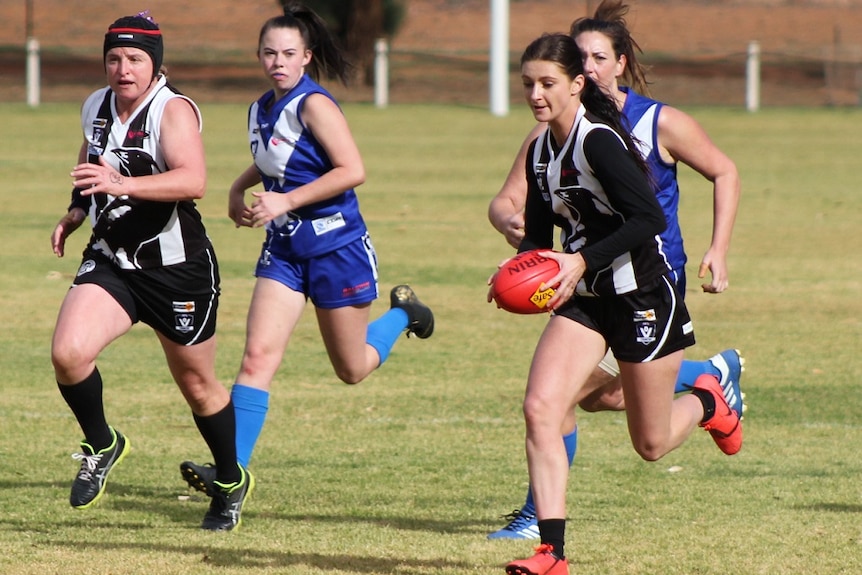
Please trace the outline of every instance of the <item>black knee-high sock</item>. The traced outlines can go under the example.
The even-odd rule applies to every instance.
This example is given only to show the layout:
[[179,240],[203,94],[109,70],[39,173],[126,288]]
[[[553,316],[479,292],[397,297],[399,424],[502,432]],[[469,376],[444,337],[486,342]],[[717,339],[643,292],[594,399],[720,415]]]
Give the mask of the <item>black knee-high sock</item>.
[[565,559],[565,553],[564,547],[565,543],[565,533],[566,519],[548,519],[538,521],[538,526],[540,533],[541,543],[552,545],[554,555],[560,559]]
[[63,385],[58,382],[58,387],[62,396],[74,414],[83,432],[86,442],[97,452],[111,445],[113,441],[113,436],[105,418],[102,396],[103,385],[99,371],[96,367],[91,374],[81,382],[73,385]]
[[233,403],[229,401],[226,407],[211,416],[201,416],[193,414],[196,425],[211,451],[217,471],[217,482],[228,484],[239,482],[242,478],[237,462],[235,441],[236,427],[235,415]]

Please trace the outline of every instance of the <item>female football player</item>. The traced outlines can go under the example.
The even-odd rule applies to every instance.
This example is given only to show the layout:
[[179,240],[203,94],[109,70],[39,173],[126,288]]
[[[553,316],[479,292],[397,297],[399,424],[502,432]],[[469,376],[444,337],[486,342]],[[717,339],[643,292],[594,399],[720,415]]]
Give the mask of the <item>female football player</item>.
[[[530,369],[524,403],[527,458],[541,544],[532,558],[510,562],[505,569],[511,575],[560,575],[569,573],[565,558],[566,486],[569,467],[562,434],[564,425],[592,371],[610,347],[618,361],[630,435],[634,449],[644,460],[655,461],[683,443],[697,425],[708,430],[721,450],[731,456],[742,447],[740,416],[728,405],[717,377],[706,373],[697,378],[690,393],[674,398],[674,389],[685,348],[695,344],[690,317],[674,283],[659,234],[668,226],[650,183],[649,169],[629,134],[614,100],[585,73],[579,46],[569,34],[544,35],[529,45],[520,59],[525,96],[536,120],[545,124],[544,130],[529,145],[526,156],[527,190],[523,238],[518,251],[541,248],[561,265],[559,274],[547,283],[558,286],[548,305],[553,313],[538,343]],[[564,252],[552,252],[555,228],[560,228]]]
[[[677,179],[677,161],[688,165],[712,182],[714,202],[714,221],[712,241],[700,263],[699,278],[711,271],[711,281],[701,286],[706,293],[722,293],[729,284],[727,256],[740,193],[739,177],[734,163],[712,142],[699,124],[687,114],[642,95],[648,93],[645,73],[637,58],[638,46],[626,26],[625,17],[629,8],[620,0],[604,0],[597,8],[593,17],[577,19],[569,30],[581,49],[586,73],[614,99],[650,168],[655,192],[669,225],[661,235],[672,271],[671,275],[681,296],[685,297],[686,285],[685,265],[687,261],[677,214],[680,190]],[[493,225],[516,247],[523,236],[523,210],[527,187],[523,169],[527,144],[545,127],[541,123],[525,141],[502,188],[489,206],[489,216]],[[701,373],[710,373],[719,377],[726,398],[741,416],[744,408],[742,394],[739,388],[744,361],[736,349],[727,349],[705,361],[684,360],[676,389],[679,393],[688,390]],[[593,372],[578,402],[582,409],[589,411],[625,409],[616,360],[610,351]],[[530,490],[523,505],[507,516],[510,520],[504,527],[490,534],[489,538],[529,539],[538,537],[535,512]],[[564,439],[570,463],[575,458],[578,431],[574,411],[567,422]],[[623,78],[631,88],[619,85],[618,78]]]
[[78,510],[92,506],[104,493],[108,475],[129,451],[129,439],[106,422],[102,398],[102,378],[95,361],[102,351],[140,320],[153,328],[161,344],[171,372],[192,411],[196,423],[219,468],[213,479],[212,501],[201,527],[208,530],[229,530],[239,526],[242,504],[253,488],[253,477],[236,461],[234,409],[227,391],[216,378],[214,363],[216,346],[215,331],[219,292],[219,273],[215,254],[194,202],[205,194],[206,173],[200,113],[195,103],[170,86],[162,69],[163,51],[162,31],[150,18],[139,15],[117,19],[104,36],[103,54],[108,86],[91,94],[82,107],[83,140],[72,175],[74,188],[68,213],[58,222],[50,239],[55,255],[64,256],[66,238],[80,226],[89,213],[93,230],[77,274],[59,312],[52,342],[52,361],[61,394],[76,417],[84,435],[78,460],[82,463],[71,489],[70,504]]
[[[308,299],[313,303],[322,337],[336,375],[347,384],[357,384],[385,362],[400,333],[430,338],[434,328],[434,315],[406,284],[390,290],[390,310],[369,324],[371,302],[378,297],[377,258],[354,191],[365,179],[364,165],[345,118],[334,98],[316,81],[321,74],[346,81],[348,67],[322,18],[298,2],[285,5],[284,14],[266,21],[258,37],[258,59],[272,87],[250,106],[248,117],[249,138],[253,162],[232,184],[229,195],[229,215],[238,227],[265,227],[266,235],[255,272],[257,278],[248,313],[246,343],[241,365],[231,392],[237,416],[237,454],[242,465],[247,465],[268,412],[270,386]],[[214,472],[211,467],[184,461],[180,469],[191,486],[209,493]],[[246,197],[246,191],[260,183],[264,188]]]

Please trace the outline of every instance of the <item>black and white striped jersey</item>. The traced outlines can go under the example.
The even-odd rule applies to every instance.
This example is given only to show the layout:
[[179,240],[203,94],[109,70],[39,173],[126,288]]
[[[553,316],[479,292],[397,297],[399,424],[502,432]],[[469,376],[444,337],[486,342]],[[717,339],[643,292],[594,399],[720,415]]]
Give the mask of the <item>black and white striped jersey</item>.
[[[204,226],[193,201],[160,202],[134,199],[127,196],[114,197],[108,194],[90,195],[89,214],[93,229],[89,247],[105,255],[123,269],[147,269],[181,263],[210,244]],[[100,155],[122,175],[131,177],[157,174],[168,170],[160,143],[161,120],[165,106],[172,98],[183,98],[190,102],[197,114],[200,123],[200,112],[196,105],[169,85],[163,75],[145,101],[122,123],[117,116],[114,94],[108,86],[89,95],[82,108],[82,127],[88,147],[88,161],[96,164]]]
[[525,238],[519,250],[553,247],[554,225],[561,229],[560,242],[564,251],[570,253],[581,252],[588,269],[576,288],[577,293],[584,295],[612,295],[629,293],[654,281],[669,271],[658,234],[666,227],[666,221],[648,179],[627,151],[624,142],[613,129],[596,119],[581,106],[567,140],[557,147],[549,128],[531,144],[526,167],[529,186],[525,214]]

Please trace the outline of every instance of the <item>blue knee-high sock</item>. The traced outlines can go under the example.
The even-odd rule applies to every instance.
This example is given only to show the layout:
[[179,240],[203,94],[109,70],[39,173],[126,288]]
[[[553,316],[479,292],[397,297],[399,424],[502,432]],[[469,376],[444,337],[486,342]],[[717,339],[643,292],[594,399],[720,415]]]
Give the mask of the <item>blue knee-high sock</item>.
[[391,350],[400,335],[408,326],[409,318],[406,312],[400,308],[392,308],[377,319],[369,324],[367,331],[366,342],[374,348],[378,353],[380,360],[378,367],[383,364],[388,357]]
[[255,445],[263,427],[268,409],[269,398],[270,392],[238,384],[234,384],[231,391],[231,396],[236,416],[236,445],[237,459],[243,466],[248,467]]
[[679,393],[691,390],[696,379],[701,375],[706,374],[710,374],[720,378],[721,374],[711,361],[707,360],[701,361],[683,360],[682,364],[678,373],[674,392]]
[[[576,425],[574,430],[569,434],[563,436],[563,440],[565,445],[569,466],[573,464],[577,448],[577,441],[578,429]],[[536,515],[535,504],[533,497],[532,490],[528,489],[526,500],[521,510],[523,515]]]

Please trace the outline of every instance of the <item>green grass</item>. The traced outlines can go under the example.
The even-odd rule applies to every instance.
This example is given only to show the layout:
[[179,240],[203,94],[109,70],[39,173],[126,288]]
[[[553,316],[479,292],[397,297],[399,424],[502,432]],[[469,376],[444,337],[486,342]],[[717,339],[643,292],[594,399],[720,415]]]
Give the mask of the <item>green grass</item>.
[[[208,460],[208,453],[169,375],[154,335],[141,325],[105,351],[100,360],[108,419],[130,437],[134,451],[111,476],[106,497],[92,510],[76,511],[68,506],[68,488],[78,466],[71,458],[81,434],[55,385],[48,352],[53,323],[88,234],[84,228],[71,238],[64,260],[50,254],[49,234],[68,203],[71,169],[80,137],[77,105],[45,105],[37,110],[2,103],[0,150],[0,263],[0,364],[2,371],[0,465],[0,572],[7,574],[360,574],[502,573],[503,563],[531,552],[532,543],[489,542],[484,535],[503,524],[498,516],[521,504],[527,482],[520,403],[532,350],[544,320],[506,314],[485,303],[485,279],[511,250],[487,222],[486,210],[532,120],[525,109],[498,119],[479,109],[436,106],[344,107],[366,162],[368,181],[358,191],[381,261],[381,288],[408,281],[435,310],[438,331],[427,341],[401,339],[386,365],[357,387],[337,383],[328,362],[311,312],[303,318],[274,385],[271,412],[252,465],[259,482],[239,532],[214,535],[197,529],[208,504],[198,496],[188,499],[177,465],[184,459]],[[862,413],[860,345],[862,341],[862,262],[858,229],[862,223],[858,151],[862,148],[862,111],[771,109],[753,115],[731,109],[691,109],[719,145],[738,162],[744,189],[730,260],[731,290],[717,297],[697,292],[696,269],[711,232],[711,188],[699,175],[682,167],[682,221],[691,261],[688,300],[699,340],[688,356],[701,359],[730,346],[740,347],[747,358],[745,444],[740,454],[728,459],[700,431],[659,463],[643,463],[631,449],[622,413],[582,414],[579,451],[569,483],[568,550],[573,574],[856,574],[862,571]],[[245,315],[261,233],[235,229],[226,216],[226,193],[232,178],[248,165],[243,105],[204,105],[210,192],[199,204],[221,261],[223,281],[217,371],[228,386],[241,358]],[[387,307],[384,297],[371,312],[375,316]]]

